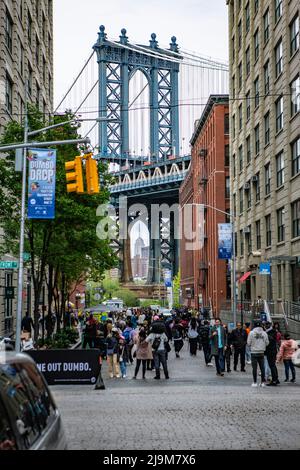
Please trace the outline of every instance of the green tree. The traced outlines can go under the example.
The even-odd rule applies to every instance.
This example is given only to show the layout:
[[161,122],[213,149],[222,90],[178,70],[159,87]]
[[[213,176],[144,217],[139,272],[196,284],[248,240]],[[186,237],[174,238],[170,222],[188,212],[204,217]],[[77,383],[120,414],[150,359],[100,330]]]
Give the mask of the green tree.
[[180,269],[177,274],[177,275],[174,276],[173,281],[173,307],[175,308],[179,308],[180,306],[180,282],[181,278]]
[[[67,194],[65,176],[65,162],[72,160],[79,152],[77,146],[69,144],[57,147],[56,186],[56,212],[54,220],[26,220],[25,229],[25,250],[31,254],[31,266],[34,294],[34,318],[36,326],[35,339],[38,334],[38,314],[39,300],[43,283],[46,277],[49,291],[48,306],[49,310],[53,297],[56,306],[59,310],[59,318],[64,314],[65,301],[71,285],[88,275],[97,280],[103,276],[104,271],[116,265],[116,259],[109,246],[109,240],[100,240],[96,235],[96,227],[99,220],[96,216],[96,210],[99,205],[107,202],[109,197],[107,186],[109,179],[106,166],[102,164],[98,165],[103,181],[100,194],[92,195]],[[14,171],[14,152],[9,152],[6,157],[0,160],[0,200],[4,202],[0,207],[0,224],[3,230],[2,252],[9,252],[17,256],[19,249],[19,241],[21,198],[21,174]],[[74,139],[78,139],[77,129],[68,124],[39,135],[39,139],[44,141]],[[23,126],[14,121],[9,123],[1,140],[3,144],[23,141]],[[44,127],[48,124],[43,122],[41,114],[34,108],[30,106],[28,118],[30,131]],[[72,115],[68,114],[64,116],[58,116],[54,117],[54,123],[71,119]]]

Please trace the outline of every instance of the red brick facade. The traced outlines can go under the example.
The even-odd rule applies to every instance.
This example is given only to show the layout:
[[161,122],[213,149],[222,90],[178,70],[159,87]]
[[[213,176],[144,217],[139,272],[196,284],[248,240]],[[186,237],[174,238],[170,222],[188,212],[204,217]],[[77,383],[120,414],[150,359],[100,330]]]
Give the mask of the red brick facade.
[[[210,97],[203,113],[195,128],[194,134],[191,140],[192,148],[192,158],[190,172],[180,188],[180,202],[181,208],[186,204],[203,204],[217,208],[222,211],[229,212],[230,208],[229,189],[229,150],[228,119],[229,109],[227,96],[216,96]],[[211,307],[214,315],[219,314],[221,303],[230,297],[230,284],[227,261],[218,259],[218,223],[227,222],[225,214],[206,207],[204,231],[205,235],[203,248],[192,251],[186,249],[185,239],[182,237],[180,254],[182,303],[197,308],[203,306]],[[193,231],[196,231],[195,220],[193,221]],[[226,178],[228,189],[226,193]]]

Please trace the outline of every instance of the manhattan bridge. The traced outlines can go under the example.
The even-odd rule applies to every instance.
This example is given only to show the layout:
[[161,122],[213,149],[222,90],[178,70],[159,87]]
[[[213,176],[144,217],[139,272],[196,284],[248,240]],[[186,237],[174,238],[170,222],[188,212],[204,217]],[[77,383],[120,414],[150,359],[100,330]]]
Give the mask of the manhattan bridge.
[[[111,202],[116,209],[117,217],[120,209],[120,203],[126,195],[128,208],[142,203],[147,209],[147,217],[136,211],[128,214],[128,223],[132,226],[141,219],[147,224],[149,232],[154,229],[157,233],[155,239],[149,238],[149,263],[147,284],[154,286],[161,282],[161,266],[171,266],[173,275],[177,273],[179,260],[179,240],[175,237],[174,217],[160,214],[159,223],[152,227],[150,204],[166,204],[170,207],[179,200],[179,188],[189,170],[191,155],[189,142],[193,133],[195,121],[199,119],[210,94],[228,94],[228,66],[225,62],[206,57],[179,47],[176,37],[172,37],[169,46],[160,46],[156,34],[152,33],[148,45],[142,45],[131,42],[124,28],[118,39],[109,38],[104,26],[100,26],[97,40],[88,59],[56,109],[56,113],[72,110],[83,122],[81,132],[83,136],[89,136],[94,147],[95,158],[108,162],[114,183],[110,186]],[[120,279],[125,285],[133,280],[132,276],[130,240],[117,238],[111,242],[120,259]]]

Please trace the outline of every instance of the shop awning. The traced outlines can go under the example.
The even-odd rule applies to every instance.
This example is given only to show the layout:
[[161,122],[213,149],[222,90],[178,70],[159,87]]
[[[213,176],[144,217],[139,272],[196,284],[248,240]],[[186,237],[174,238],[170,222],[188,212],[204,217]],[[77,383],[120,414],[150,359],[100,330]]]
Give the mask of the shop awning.
[[241,276],[239,280],[237,281],[240,283],[244,282],[251,274],[253,272],[249,271],[247,272]]

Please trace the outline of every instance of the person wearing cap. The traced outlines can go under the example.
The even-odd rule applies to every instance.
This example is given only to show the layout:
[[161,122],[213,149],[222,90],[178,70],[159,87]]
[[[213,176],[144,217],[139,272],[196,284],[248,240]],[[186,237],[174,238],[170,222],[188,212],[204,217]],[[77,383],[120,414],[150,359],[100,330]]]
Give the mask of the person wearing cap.
[[253,380],[252,387],[257,387],[257,366],[258,364],[261,372],[261,386],[264,387],[265,385],[265,381],[264,354],[265,350],[269,343],[268,335],[263,329],[260,321],[256,321],[254,324],[254,328],[249,334],[247,340],[247,344],[249,345],[251,352],[251,359],[253,375]]

